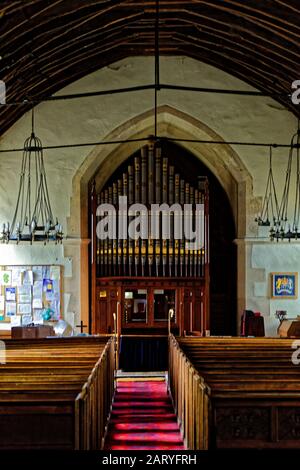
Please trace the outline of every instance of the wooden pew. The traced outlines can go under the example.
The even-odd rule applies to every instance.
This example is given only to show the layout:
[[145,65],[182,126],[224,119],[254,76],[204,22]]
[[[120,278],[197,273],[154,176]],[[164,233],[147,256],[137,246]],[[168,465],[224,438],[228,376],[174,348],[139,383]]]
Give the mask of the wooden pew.
[[173,335],[169,336],[169,359],[168,384],[173,400],[174,406],[185,444],[190,450],[204,450],[208,449],[209,443],[209,433],[210,397],[211,391],[209,386],[205,383],[203,378],[183,352]]
[[0,449],[100,449],[103,443],[106,426],[114,391],[114,345],[111,337],[76,337],[72,338],[58,338],[26,340],[6,340],[6,363],[1,365],[0,384],[0,431],[2,435]]
[[[209,437],[205,442],[207,447],[260,448],[299,448],[300,441],[300,366],[292,364],[293,340],[263,338],[178,338],[170,337],[170,387],[175,403],[178,401],[178,384],[180,379],[173,377],[182,373],[182,367],[193,369],[193,375],[198,374],[203,384],[207,386],[207,398],[209,402],[204,413],[200,410],[201,419],[208,425],[200,431]],[[195,427],[193,419],[186,413],[178,416],[184,428]],[[192,435],[183,431],[189,448],[202,448]],[[190,390],[184,396],[184,400],[195,400]],[[181,368],[177,369],[179,359],[181,363]],[[200,413],[195,409],[196,416]],[[185,405],[186,409],[191,405]]]
[[6,340],[11,338],[11,330],[1,330],[0,328],[0,340]]

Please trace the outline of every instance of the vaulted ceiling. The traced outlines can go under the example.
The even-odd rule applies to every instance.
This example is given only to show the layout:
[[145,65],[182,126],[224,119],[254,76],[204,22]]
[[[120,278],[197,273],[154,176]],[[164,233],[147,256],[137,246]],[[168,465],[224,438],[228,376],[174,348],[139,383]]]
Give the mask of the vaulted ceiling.
[[[0,0],[0,79],[6,82],[8,106],[0,106],[0,134],[8,129],[28,108],[28,104],[12,104],[26,100],[42,100],[72,82],[104,66],[128,56],[141,55],[153,55],[155,50],[155,1],[75,0]],[[300,106],[293,105],[289,96],[292,81],[300,78],[300,23],[299,0],[179,0],[159,0],[159,46],[161,55],[186,55],[219,68],[245,81],[260,90],[272,96],[300,116]]]

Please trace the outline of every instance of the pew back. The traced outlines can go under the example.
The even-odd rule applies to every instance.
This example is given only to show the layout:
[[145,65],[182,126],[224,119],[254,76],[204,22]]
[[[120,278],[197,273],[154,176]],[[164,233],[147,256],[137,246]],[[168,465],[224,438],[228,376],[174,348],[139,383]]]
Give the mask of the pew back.
[[0,366],[0,430],[2,437],[0,441],[0,449],[100,449],[103,442],[106,423],[110,410],[114,389],[114,348],[113,339],[107,337],[85,337],[20,340],[6,340],[6,362]]
[[228,447],[269,448],[298,448],[300,444],[300,367],[292,363],[293,340],[265,338],[196,338],[179,338],[177,343],[176,339],[171,337],[170,348],[178,347],[182,354],[192,365],[210,391],[207,413],[209,440],[210,447],[224,448]]

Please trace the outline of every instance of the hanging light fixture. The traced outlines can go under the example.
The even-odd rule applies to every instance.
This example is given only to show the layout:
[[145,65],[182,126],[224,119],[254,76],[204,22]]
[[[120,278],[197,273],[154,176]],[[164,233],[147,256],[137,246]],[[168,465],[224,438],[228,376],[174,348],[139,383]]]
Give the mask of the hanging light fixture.
[[255,219],[259,226],[272,226],[276,225],[279,215],[279,209],[274,178],[273,172],[272,159],[272,148],[270,145],[269,164],[269,169],[266,187],[264,198],[260,215]]
[[2,241],[8,243],[9,241],[26,242],[43,241],[45,245],[48,241],[61,242],[63,238],[63,231],[62,226],[58,221],[54,222],[49,195],[43,156],[43,149],[41,141],[34,133],[34,111],[32,108],[32,131],[30,136],[25,140],[24,145],[18,194],[16,206],[13,218],[11,223],[4,223],[1,235]]
[[[300,159],[299,161],[300,153],[300,126],[298,122],[298,130],[292,137],[289,151],[289,155],[283,192],[280,204],[277,194],[272,165],[272,147],[270,147],[269,169],[265,193],[262,206],[261,214],[255,219],[259,226],[270,226],[270,237],[271,241],[288,240],[296,239],[300,238]],[[296,175],[294,196],[294,200],[291,201],[290,193],[292,188],[291,179],[293,172],[294,155],[296,162]],[[289,211],[292,206],[293,208],[292,212]]]

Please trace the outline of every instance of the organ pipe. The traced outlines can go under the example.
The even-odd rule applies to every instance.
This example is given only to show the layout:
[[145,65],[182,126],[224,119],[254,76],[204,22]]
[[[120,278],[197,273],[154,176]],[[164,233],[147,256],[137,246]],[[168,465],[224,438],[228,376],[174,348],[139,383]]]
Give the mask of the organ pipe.
[[[112,276],[135,276],[204,277],[207,258],[208,243],[207,234],[208,212],[207,208],[208,194],[208,187],[207,180],[202,178],[195,185],[185,179],[176,169],[176,165],[170,163],[169,158],[162,154],[161,148],[153,142],[142,148],[139,156],[135,156],[117,179],[107,185],[97,196],[97,205],[105,203],[113,204],[116,209],[116,239],[96,239],[96,250],[97,276],[103,277]],[[204,246],[189,250],[186,245],[185,232],[185,227],[183,223],[183,212],[179,210],[160,214],[160,229],[158,239],[152,238],[150,232],[152,215],[150,209],[153,203],[172,206],[174,204],[183,209],[184,204],[190,204],[192,209],[185,213],[187,223],[194,231],[196,220],[196,204],[204,204],[205,208],[204,226],[205,240]],[[141,238],[134,240],[128,236],[128,227],[138,214],[129,216],[120,212],[119,201],[119,196],[127,196],[128,207],[136,203],[146,206],[148,213],[148,238]],[[169,228],[169,237],[163,236],[162,226]],[[181,223],[182,233],[179,239],[175,230]],[[126,238],[122,238],[118,229],[125,228]]]

